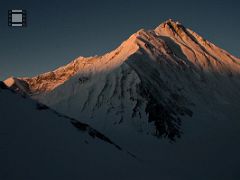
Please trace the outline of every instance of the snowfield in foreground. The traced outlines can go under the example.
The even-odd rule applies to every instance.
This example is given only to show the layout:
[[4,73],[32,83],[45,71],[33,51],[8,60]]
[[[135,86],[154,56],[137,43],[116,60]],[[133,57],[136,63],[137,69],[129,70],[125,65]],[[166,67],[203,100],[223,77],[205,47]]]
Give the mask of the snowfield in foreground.
[[129,169],[137,167],[137,160],[105,136],[87,125],[53,111],[44,105],[40,104],[16,94],[7,89],[1,81],[0,94],[0,160],[0,180],[27,179],[66,179],[94,179],[98,178],[109,179],[115,179],[117,174],[119,179],[123,179],[127,178],[125,173]]

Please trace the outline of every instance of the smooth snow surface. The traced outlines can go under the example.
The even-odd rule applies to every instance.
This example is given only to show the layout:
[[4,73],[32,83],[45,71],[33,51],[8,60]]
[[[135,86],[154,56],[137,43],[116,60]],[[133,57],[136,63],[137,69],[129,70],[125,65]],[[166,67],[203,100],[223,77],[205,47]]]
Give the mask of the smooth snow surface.
[[85,124],[78,123],[75,128],[74,121],[70,118],[53,111],[49,109],[45,106],[23,97],[16,94],[7,89],[1,84],[0,93],[0,180],[13,180],[17,179],[21,180],[32,179],[30,180],[55,179],[62,180],[73,179],[94,179],[98,178],[105,179],[123,179],[128,178],[129,170],[136,167],[140,168],[141,166],[137,165],[137,160],[114,144],[108,142],[108,138]]

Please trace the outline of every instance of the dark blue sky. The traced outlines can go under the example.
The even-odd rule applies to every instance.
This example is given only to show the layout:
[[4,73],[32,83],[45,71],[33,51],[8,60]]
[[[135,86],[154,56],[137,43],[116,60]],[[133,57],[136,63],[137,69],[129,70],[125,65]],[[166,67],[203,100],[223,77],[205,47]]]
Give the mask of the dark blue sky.
[[[102,0],[36,0],[1,0],[0,7],[0,81],[9,76],[32,76],[50,70],[67,63],[79,56],[83,56],[100,55],[117,47],[122,41],[126,39],[140,28],[151,29],[170,18],[180,21],[184,25],[198,33],[215,44],[221,47],[236,56],[240,57],[240,25],[239,21],[240,17],[240,0],[230,0],[226,1],[216,0],[187,1],[173,0],[166,1],[156,0],[139,1],[133,0],[114,0],[110,1]],[[9,28],[7,25],[7,9],[26,9],[28,12],[28,28]]]

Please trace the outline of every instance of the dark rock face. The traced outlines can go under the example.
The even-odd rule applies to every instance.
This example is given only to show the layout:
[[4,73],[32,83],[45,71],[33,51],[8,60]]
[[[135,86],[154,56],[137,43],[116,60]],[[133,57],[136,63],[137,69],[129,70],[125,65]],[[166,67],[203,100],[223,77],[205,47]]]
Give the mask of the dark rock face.
[[79,83],[82,84],[89,80],[89,77],[85,76],[81,76],[80,78],[79,76]]
[[39,110],[44,110],[49,109],[49,107],[41,103],[36,103],[36,108]]
[[115,146],[117,149],[122,150],[122,148],[113,142],[108,138],[101,133],[92,128],[86,124],[80,122],[76,120],[71,120],[71,122],[75,127],[81,131],[88,131],[88,134],[93,138],[98,138],[102,140]]
[[122,148],[107,137],[103,134],[91,127],[87,124],[81,122],[73,118],[66,115],[64,115],[56,111],[51,109],[47,106],[43,104],[39,103],[37,103],[37,107],[42,107],[38,110],[49,110],[51,111],[58,116],[66,119],[69,120],[72,125],[80,131],[85,132],[86,132],[93,138],[97,138],[110,144],[114,146],[119,150],[122,150]]
[[28,96],[30,93],[31,95],[30,91],[29,84],[24,80],[16,78],[14,78],[14,83],[10,86],[8,87],[12,90],[13,90],[19,94],[26,96]]
[[[155,131],[153,134],[158,137],[163,138],[167,138],[171,141],[176,141],[176,138],[180,138],[182,133],[181,127],[182,121],[181,115],[182,116],[186,116],[184,115],[192,116],[192,111],[184,106],[180,106],[178,101],[177,103],[178,98],[175,98],[171,97],[167,99],[168,100],[164,99],[160,102],[156,97],[154,98],[149,89],[142,87],[140,87],[140,91],[142,96],[147,100],[147,105],[145,110],[148,115],[148,121],[150,122],[154,122],[155,127]],[[181,96],[176,94],[175,94],[174,96]]]
[[179,117],[177,118],[174,117],[173,114],[176,114],[162,104],[157,102],[154,98],[150,97],[149,101],[146,108],[146,112],[149,116],[149,122],[154,122],[156,130],[155,135],[158,137],[165,137],[170,139],[170,140],[174,141],[176,137],[179,138],[180,138],[182,131],[180,130],[181,126],[181,120]]
[[8,88],[5,84],[4,82],[0,81],[0,88],[3,89],[8,89]]
[[[170,79],[164,77],[164,71],[159,71],[169,65],[162,63],[165,61],[156,61],[154,62],[150,61],[148,57],[143,55],[133,55],[127,63],[133,68],[138,75],[141,81],[138,85],[138,94],[145,100],[146,104],[145,111],[148,117],[148,122],[154,124],[154,130],[150,132],[155,136],[161,138],[166,138],[173,142],[180,138],[183,132],[181,128],[183,116],[192,116],[193,114],[190,109],[192,104],[183,94],[180,90],[181,85],[172,83],[169,83]],[[142,63],[134,63],[137,58]]]

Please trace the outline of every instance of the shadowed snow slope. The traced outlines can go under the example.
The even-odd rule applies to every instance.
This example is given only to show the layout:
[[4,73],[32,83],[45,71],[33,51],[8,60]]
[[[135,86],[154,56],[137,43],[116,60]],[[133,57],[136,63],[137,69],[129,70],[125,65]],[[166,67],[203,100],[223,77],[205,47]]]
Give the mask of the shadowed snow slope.
[[109,139],[89,126],[74,119],[60,114],[50,109],[46,106],[20,96],[12,92],[0,81],[0,160],[0,180],[29,179],[89,179],[103,178],[106,179],[115,179],[115,174],[120,173],[119,177],[126,178],[123,173],[129,168],[136,167],[136,160],[122,150],[119,146],[115,144]]

